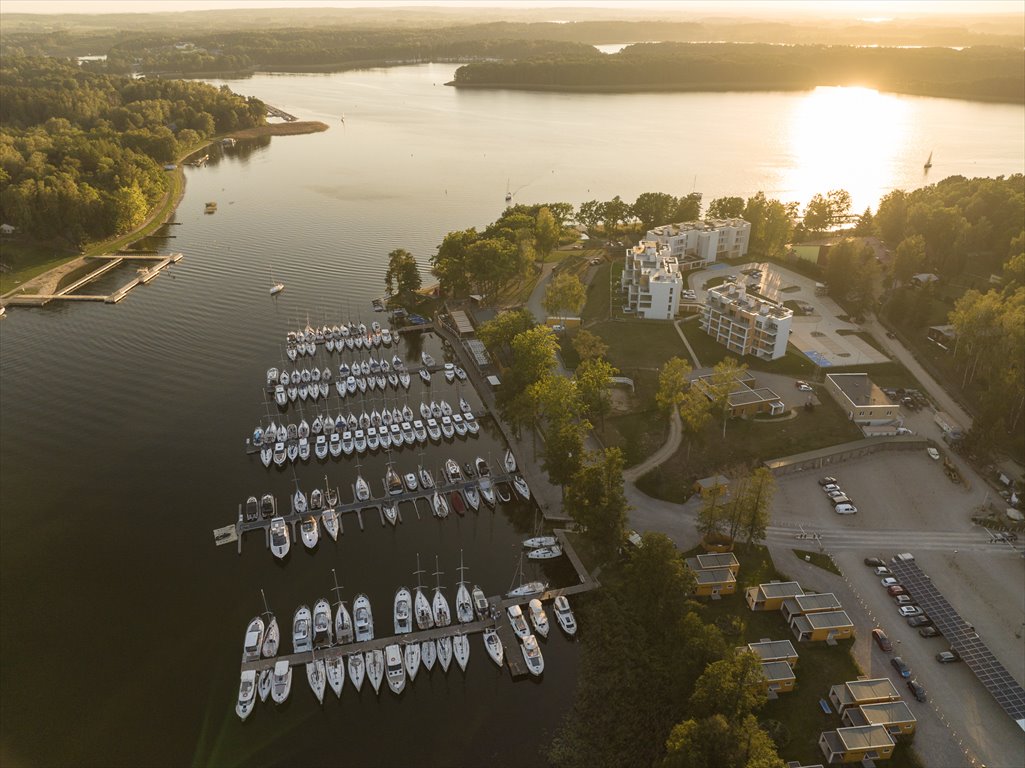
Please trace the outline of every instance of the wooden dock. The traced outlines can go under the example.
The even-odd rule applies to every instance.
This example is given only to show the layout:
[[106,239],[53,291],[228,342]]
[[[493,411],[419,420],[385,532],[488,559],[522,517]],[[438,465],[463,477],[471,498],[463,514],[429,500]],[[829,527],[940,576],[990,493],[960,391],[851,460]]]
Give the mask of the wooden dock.
[[[69,285],[52,294],[22,294],[11,297],[5,301],[5,305],[42,307],[53,301],[97,301],[107,303],[118,303],[136,286],[150,282],[162,270],[184,258],[180,252],[163,256],[124,254],[112,254],[88,257],[104,262],[101,266]],[[74,292],[119,266],[130,261],[146,261],[153,262],[152,266],[140,271],[136,277],[110,295],[88,294],[78,294]]]
[[288,122],[293,122],[298,120],[297,117],[269,104],[265,104],[266,112],[267,116],[280,118]]

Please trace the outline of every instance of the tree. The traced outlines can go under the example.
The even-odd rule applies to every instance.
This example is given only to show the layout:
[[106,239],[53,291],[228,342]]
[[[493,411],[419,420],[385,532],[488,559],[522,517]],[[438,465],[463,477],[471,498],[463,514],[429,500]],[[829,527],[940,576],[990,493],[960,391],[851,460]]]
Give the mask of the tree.
[[536,323],[530,311],[524,308],[506,311],[483,323],[477,328],[477,335],[480,341],[493,351],[501,351],[506,349],[517,335],[534,327]]
[[673,357],[665,362],[659,372],[659,384],[655,399],[659,408],[669,413],[681,407],[686,393],[691,387],[690,381],[691,367],[688,361],[679,357]]
[[503,238],[490,237],[474,241],[467,249],[467,270],[471,281],[484,296],[486,301],[494,302],[502,288],[514,279],[523,275],[531,254],[524,254],[518,244]]
[[389,253],[388,266],[385,277],[386,289],[389,297],[397,297],[402,304],[411,302],[416,292],[420,289],[422,282],[419,268],[414,257],[407,251],[403,249],[396,249]]
[[729,510],[726,501],[729,495],[728,489],[716,483],[702,493],[702,506],[698,513],[697,524],[697,530],[706,537],[725,534],[724,528],[727,522]]
[[597,212],[600,220],[603,226],[603,230],[606,238],[610,240],[615,237],[619,225],[626,217],[630,215],[630,206],[626,203],[617,195],[611,200],[599,204]]
[[674,727],[667,740],[666,746],[667,754],[661,764],[662,768],[784,768],[784,762],[779,756],[772,738],[761,728],[754,715],[748,715],[740,720],[732,722],[722,715],[714,715],[707,718],[685,720]]
[[543,207],[539,211],[535,220],[534,231],[534,246],[543,263],[554,248],[558,245],[561,233],[561,227],[547,207]]
[[764,676],[760,658],[753,652],[745,650],[730,655],[709,665],[697,680],[690,702],[690,709],[693,714],[706,717],[716,715],[721,715],[734,722],[743,718],[760,708],[767,700],[767,694],[763,684]]
[[459,297],[469,293],[471,285],[469,258],[469,247],[480,237],[474,228],[466,230],[449,232],[439,246],[436,254],[431,259],[433,273],[439,280],[441,294]]
[[908,204],[907,193],[902,190],[894,190],[883,197],[877,210],[875,222],[884,241],[892,246],[904,239],[907,227]]
[[679,410],[684,431],[689,435],[687,451],[687,459],[689,460],[691,450],[695,442],[697,442],[711,418],[711,413],[714,403],[709,399],[701,388],[692,385],[689,390],[685,393],[680,403]]
[[614,556],[625,539],[626,514],[628,506],[623,489],[624,458],[619,448],[609,448],[601,451],[587,453],[581,466],[568,485],[565,494],[565,508],[577,523],[585,529],[584,535],[592,544],[598,556],[604,560]]
[[580,470],[584,454],[584,436],[591,426],[586,420],[564,419],[549,421],[546,428],[543,466],[553,484],[561,487],[565,496],[567,484],[571,482]]
[[121,187],[112,195],[114,226],[113,231],[117,234],[131,231],[137,227],[144,221],[148,207],[145,196],[137,183],[133,183],[127,187]]
[[747,200],[742,218],[751,224],[751,232],[749,240],[749,250],[755,254],[776,255],[782,253],[784,245],[789,241],[792,229],[792,216],[785,205],[778,200],[768,200],[761,191]]
[[604,433],[605,423],[605,416],[611,409],[610,389],[612,384],[612,377],[618,374],[618,370],[605,360],[597,358],[582,361],[575,373],[578,389],[587,414],[592,420],[596,417],[600,420],[602,433]]
[[737,380],[742,377],[747,370],[747,365],[738,363],[736,359],[731,357],[726,357],[714,366],[712,373],[705,381],[706,393],[713,404],[713,408],[723,417],[723,436],[725,440],[726,423],[730,414],[729,401],[729,396],[737,387]]
[[655,226],[679,220],[674,218],[679,202],[674,196],[661,192],[647,192],[639,195],[631,208],[632,215],[639,219],[644,230],[650,229]]
[[896,249],[893,261],[893,278],[901,284],[907,284],[912,276],[922,271],[925,261],[925,241],[921,235],[916,234],[902,240]]
[[590,200],[580,204],[576,214],[576,219],[590,231],[595,230],[601,221],[600,202],[596,200]]
[[744,199],[740,197],[721,197],[713,200],[709,205],[707,212],[707,217],[715,219],[727,219],[740,217],[744,213],[745,203]]
[[822,232],[829,228],[831,221],[831,217],[829,201],[825,197],[820,194],[816,193],[812,197],[806,207],[803,220],[805,227],[812,232]]
[[563,317],[563,312],[568,311],[571,316],[578,316],[586,300],[586,291],[580,279],[575,275],[565,271],[560,271],[552,277],[546,289],[542,303],[549,316]]
[[745,540],[749,544],[765,540],[767,526],[770,520],[771,503],[776,487],[775,477],[767,467],[762,466],[755,469],[745,483],[743,491],[740,495],[742,500],[742,513],[741,522],[742,530]]
[[857,221],[854,228],[854,233],[856,236],[865,237],[871,236],[875,231],[874,219],[870,208],[866,208]]
[[671,217],[671,222],[681,222],[694,221],[700,219],[701,197],[701,193],[691,193],[683,197],[677,199],[675,208]]
[[540,380],[550,375],[557,362],[556,353],[558,342],[553,331],[548,326],[536,325],[514,336],[511,342],[512,363],[507,371],[504,384],[499,390],[497,399],[500,413],[518,432],[524,427],[535,427],[538,416],[538,402],[531,395],[531,387]]
[[572,342],[572,346],[582,360],[605,357],[608,351],[608,346],[601,337],[585,329],[577,332],[574,336]]

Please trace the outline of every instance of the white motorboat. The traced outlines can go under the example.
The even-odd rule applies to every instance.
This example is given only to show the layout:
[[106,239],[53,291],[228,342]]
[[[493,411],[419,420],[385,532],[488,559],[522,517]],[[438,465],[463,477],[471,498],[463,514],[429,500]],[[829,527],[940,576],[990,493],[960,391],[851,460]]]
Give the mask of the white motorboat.
[[369,598],[364,594],[359,594],[355,599],[353,605],[353,609],[355,629],[355,638],[356,642],[361,642],[373,639],[374,635],[374,628],[371,608]]
[[351,455],[355,449],[354,439],[352,431],[345,429],[342,434],[341,443],[342,451],[347,455]]
[[414,434],[418,442],[423,443],[427,441],[428,437],[427,429],[422,420],[416,419],[413,423]]
[[472,485],[463,490],[464,495],[468,505],[475,511],[478,511],[480,506],[480,495],[476,485]]
[[414,445],[418,439],[415,429],[412,423],[408,421],[403,421],[400,426],[401,426],[402,437],[407,445]]
[[288,554],[290,547],[290,531],[283,517],[276,517],[271,520],[270,530],[271,550],[273,555],[279,559],[283,559]]
[[455,376],[454,365],[448,362],[444,364],[444,375],[446,380],[450,383],[454,382]]
[[419,487],[416,474],[411,472],[405,474],[403,477],[403,481],[407,491],[412,492],[417,491]]
[[521,649],[525,661],[532,675],[539,676],[543,673],[544,667],[544,663],[540,648],[534,635],[530,635],[523,640]]
[[390,689],[397,695],[401,693],[405,687],[406,677],[406,672],[402,653],[399,645],[395,644],[386,645],[384,656],[386,675]]
[[260,513],[262,518],[272,518],[276,516],[276,498],[271,494],[264,494],[260,503]]
[[556,545],[549,547],[543,547],[531,550],[527,554],[527,558],[533,560],[544,560],[557,558],[563,556],[563,550],[561,546]]
[[504,464],[506,472],[510,474],[516,472],[517,466],[515,458],[511,450],[507,449],[504,456]]
[[576,634],[577,628],[575,617],[571,609],[567,598],[563,595],[559,595],[554,602],[554,611],[556,620],[560,627],[567,635],[572,636]]
[[393,526],[397,525],[398,513],[397,504],[386,502],[382,504],[382,512],[385,519]]
[[329,452],[329,448],[326,435],[321,434],[316,437],[314,445],[314,452],[318,460],[325,460]]
[[466,436],[468,429],[463,417],[459,414],[453,414],[450,418],[455,431],[458,436]]
[[423,380],[425,384],[430,384],[431,380],[431,374],[427,368],[420,368],[418,372],[419,376]]
[[277,704],[283,704],[287,699],[290,693],[292,678],[292,670],[287,660],[280,660],[275,665],[273,670],[271,696],[273,701]]
[[424,366],[429,368],[435,366],[435,362],[432,356],[425,351],[421,352],[421,361]]
[[311,447],[308,438],[303,437],[299,439],[297,449],[298,456],[303,462],[307,462],[309,460],[311,453]]
[[536,536],[523,541],[522,543],[525,548],[532,549],[555,546],[559,543],[557,537],[553,536]]
[[404,644],[404,659],[406,671],[409,678],[410,682],[414,681],[421,662],[421,648],[420,643],[414,642]]
[[379,693],[381,683],[384,677],[384,656],[382,651],[378,649],[370,651],[365,653],[367,675],[376,693]]
[[326,686],[326,671],[324,661],[320,658],[306,664],[306,668],[307,678],[311,688],[319,703],[323,704],[323,699]]
[[283,466],[287,458],[287,450],[284,442],[280,442],[275,443],[273,454],[273,462],[279,466]]
[[443,496],[437,491],[435,491],[431,500],[433,511],[435,516],[441,518],[446,518],[449,513],[449,507],[447,502]]
[[258,678],[258,691],[261,702],[266,702],[271,692],[272,682],[272,670],[269,668],[265,668],[260,671]]
[[402,434],[400,425],[393,422],[389,428],[389,433],[392,445],[397,448],[403,444],[404,440]]
[[461,670],[465,671],[468,662],[470,651],[469,640],[465,634],[457,634],[452,638],[453,654]]
[[496,504],[496,497],[493,483],[489,475],[481,475],[479,482],[479,491],[481,497],[489,507],[494,508]]
[[442,437],[442,432],[440,427],[434,418],[427,419],[426,430],[430,439],[435,442],[439,442]]
[[361,690],[365,675],[366,670],[364,656],[360,651],[348,654],[347,663],[349,678],[358,692]]
[[293,622],[293,630],[292,637],[294,653],[300,653],[308,651],[312,649],[312,614],[307,606],[303,605],[295,611]]
[[447,672],[453,657],[452,637],[446,637],[437,638],[437,653],[439,663],[444,671]]
[[447,416],[443,416],[441,420],[441,425],[440,427],[443,437],[447,439],[452,439],[455,434],[455,429],[451,417]]
[[340,456],[343,450],[342,446],[341,437],[337,432],[331,434],[328,442],[330,455],[336,458]]
[[410,633],[413,627],[412,608],[412,598],[409,589],[403,586],[398,589],[395,593],[393,618],[394,622],[394,630],[396,635]]
[[513,487],[517,494],[521,496],[524,501],[529,500],[530,496],[530,492],[529,487],[524,478],[520,475],[515,475],[512,480]]
[[264,658],[271,658],[277,655],[280,639],[280,630],[276,618],[270,613],[270,619],[267,625],[261,649]]
[[292,499],[293,503],[293,512],[300,515],[306,512],[308,508],[308,504],[306,496],[301,490],[297,489]]
[[244,639],[244,649],[242,659],[243,662],[257,661],[260,657],[264,635],[265,625],[263,619],[259,617],[254,617],[248,624]]
[[367,436],[362,429],[358,429],[354,432],[353,441],[354,448],[357,453],[362,454],[367,450],[368,444]]
[[254,496],[249,496],[246,502],[244,517],[247,522],[251,522],[256,521],[259,517],[259,500]]
[[326,532],[331,536],[332,540],[337,541],[338,531],[338,520],[336,511],[332,508],[323,511],[321,518]]
[[304,545],[309,549],[314,549],[317,545],[319,541],[319,526],[315,517],[311,515],[303,519],[300,528],[301,535]]
[[446,460],[444,466],[447,479],[452,483],[459,483],[463,481],[462,472],[457,461],[450,458]]
[[434,640],[426,640],[421,643],[421,659],[425,668],[429,672],[432,670],[437,657],[437,647]]
[[493,628],[486,628],[483,633],[483,639],[485,647],[489,655],[500,668],[504,660],[504,648],[497,631]]
[[325,659],[325,664],[327,681],[335,695],[340,698],[344,683],[345,676],[343,659],[341,653]]
[[355,500],[358,502],[364,502],[370,499],[371,493],[369,485],[366,481],[359,473],[354,485],[355,495]]
[[530,629],[524,617],[521,607],[518,605],[514,605],[507,608],[507,612],[509,620],[515,635],[523,640],[530,635]]
[[278,384],[275,388],[274,395],[276,404],[281,408],[285,408],[288,402],[288,398],[285,385]]
[[391,447],[392,443],[390,433],[387,427],[383,425],[377,428],[378,437],[381,448],[387,449]]
[[480,621],[486,620],[490,614],[490,606],[483,590],[479,586],[474,585],[471,594],[474,608]]
[[267,369],[266,377],[266,381],[268,386],[273,386],[278,383],[279,379],[279,371],[276,367],[272,367]]
[[256,695],[256,672],[253,670],[248,670],[241,673],[241,677],[239,691],[236,708],[236,712],[243,721],[250,715],[255,705]]
[[313,615],[313,627],[314,635],[313,642],[316,647],[329,646],[333,644],[332,631],[332,619],[330,606],[326,599],[320,599],[315,603]]
[[421,485],[425,490],[433,488],[435,484],[434,481],[433,476],[429,471],[424,469],[422,465],[419,465],[418,472]]
[[540,600],[536,598],[530,600],[528,604],[530,619],[536,633],[543,637],[547,637],[549,632],[550,626],[546,613]]
[[467,374],[465,370],[459,366],[455,366],[455,373],[457,377],[461,382],[467,380]]

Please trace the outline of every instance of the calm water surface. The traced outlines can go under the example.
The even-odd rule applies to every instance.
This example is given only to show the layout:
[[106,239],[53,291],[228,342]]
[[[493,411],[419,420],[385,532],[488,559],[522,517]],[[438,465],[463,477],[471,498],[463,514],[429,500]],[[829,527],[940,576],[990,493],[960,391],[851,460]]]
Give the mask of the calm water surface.
[[[359,591],[370,595],[379,627],[389,627],[393,590],[410,582],[418,551],[430,571],[437,553],[451,596],[461,549],[473,580],[494,593],[507,589],[530,514],[524,507],[437,522],[410,518],[395,531],[372,524],[361,534],[347,517],[345,535],[310,554],[295,546],[287,564],[279,567],[254,535],[242,552],[213,546],[211,529],[232,522],[239,501],[270,489],[283,499],[293,486],[292,472],[268,471],[241,450],[242,441],[266,414],[261,388],[266,367],[280,363],[285,330],[300,322],[370,315],[369,298],[380,294],[387,252],[404,246],[425,263],[447,230],[484,225],[500,213],[507,183],[519,202],[624,198],[654,190],[748,195],[757,190],[803,203],[812,193],[845,186],[860,210],[893,188],[921,185],[924,157],[934,151],[932,176],[1009,174],[1025,167],[1021,107],[890,96],[854,89],[823,89],[807,94],[636,94],[609,96],[460,91],[444,87],[452,66],[425,66],[318,76],[262,76],[227,84],[300,116],[330,123],[328,133],[243,143],[203,169],[188,169],[188,189],[168,238],[150,244],[184,253],[186,259],[115,307],[85,304],[12,312],[0,324],[0,580],[4,663],[0,672],[0,756],[5,764],[531,764],[572,698],[578,662],[577,650],[554,631],[545,645],[545,681],[515,683],[493,666],[475,637],[468,672],[421,674],[400,698],[347,689],[318,708],[300,673],[286,707],[260,706],[244,725],[233,713],[244,624],[260,607],[260,587],[285,626],[296,606],[328,595],[334,567],[349,599]],[[347,490],[355,464],[331,460],[298,468],[296,478],[307,490],[324,479]],[[501,451],[497,436],[429,452],[427,463]],[[368,479],[384,474],[380,457],[363,462]],[[288,286],[275,301],[267,292],[272,275]],[[415,454],[403,450],[397,460],[400,471],[415,467]],[[205,201],[218,201],[217,214],[203,215]],[[105,279],[100,288],[120,284],[123,274]],[[441,355],[439,339],[428,337],[428,348]]]

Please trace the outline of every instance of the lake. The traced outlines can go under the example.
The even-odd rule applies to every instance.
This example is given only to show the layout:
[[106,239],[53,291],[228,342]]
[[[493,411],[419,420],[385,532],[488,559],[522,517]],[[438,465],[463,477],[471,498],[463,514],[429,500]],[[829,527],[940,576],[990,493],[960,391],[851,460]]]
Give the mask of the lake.
[[[213,544],[211,529],[231,523],[246,496],[272,490],[282,503],[294,486],[291,472],[265,470],[242,442],[268,414],[262,390],[266,367],[281,364],[285,331],[300,324],[371,317],[370,299],[382,293],[387,252],[406,247],[424,265],[447,231],[487,224],[501,212],[507,187],[521,203],[634,197],[644,191],[748,196],[756,191],[803,203],[814,193],[845,187],[860,211],[894,187],[910,188],[951,175],[1009,175],[1025,168],[1022,108],[828,88],[807,93],[591,95],[452,89],[452,65],[426,65],[325,75],[262,75],[226,84],[301,117],[328,122],[327,133],[242,142],[188,173],[188,188],[175,220],[150,246],[185,253],[185,259],[116,306],[75,304],[11,311],[0,323],[0,589],[4,662],[0,675],[1,755],[5,764],[350,764],[369,765],[534,764],[573,697],[579,654],[555,629],[545,645],[545,680],[513,682],[490,662],[476,636],[467,673],[421,674],[400,698],[350,688],[318,707],[300,673],[285,707],[260,706],[244,724],[233,713],[245,622],[261,610],[260,588],[286,628],[295,607],[329,595],[335,568],[347,599],[365,591],[373,602],[379,628],[388,626],[393,590],[411,582],[417,552],[431,572],[437,555],[451,597],[461,550],[473,580],[493,594],[507,590],[532,513],[521,507],[442,521],[410,519],[393,531],[372,523],[361,534],[347,517],[345,535],[310,554],[295,546],[287,564],[276,564],[256,535],[247,537],[242,554]],[[352,460],[312,461],[295,472],[306,490],[328,478],[345,496],[356,471]],[[480,438],[429,452],[429,462],[501,452],[501,439],[487,428]],[[362,462],[368,480],[384,473],[381,457]],[[276,300],[267,295],[272,276],[288,286]],[[416,465],[408,449],[397,460],[401,472]],[[931,150],[935,167],[925,177],[921,167]],[[206,201],[218,202],[216,215],[203,214]],[[401,353],[416,358],[420,348],[411,343]],[[438,338],[424,340],[440,356]]]

